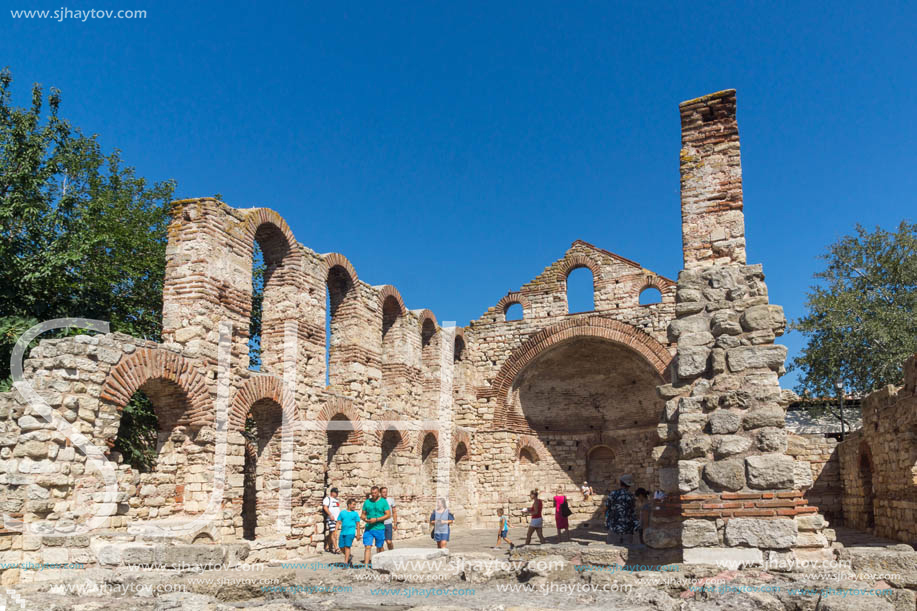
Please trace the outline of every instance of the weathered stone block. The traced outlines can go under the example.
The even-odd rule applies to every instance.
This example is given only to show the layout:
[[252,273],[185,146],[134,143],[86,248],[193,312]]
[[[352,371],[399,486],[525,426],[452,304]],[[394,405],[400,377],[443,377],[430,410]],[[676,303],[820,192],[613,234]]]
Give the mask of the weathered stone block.
[[720,460],[707,463],[704,467],[704,480],[716,490],[725,490],[734,491],[742,489],[745,485],[746,481],[744,460],[740,458]]
[[742,313],[740,321],[743,329],[750,332],[762,330],[773,330],[778,329],[782,330],[785,326],[785,319],[782,307],[774,305],[757,305],[747,309]]
[[757,489],[787,489],[793,487],[795,480],[795,462],[791,457],[780,454],[766,454],[746,457],[745,461],[747,468],[747,479],[749,487]]
[[728,410],[718,409],[708,415],[708,426],[710,434],[729,434],[734,433],[738,430],[743,417],[739,414]]
[[787,348],[781,345],[759,345],[757,346],[738,346],[727,351],[727,361],[730,371],[739,372],[748,369],[765,368],[777,371],[784,366]]
[[698,376],[706,372],[710,349],[700,346],[695,346],[679,349],[676,359],[678,377],[684,379],[690,379]]
[[700,473],[701,463],[688,460],[680,460],[678,463],[678,490],[683,493],[686,493],[696,489],[700,482]]
[[721,563],[729,563],[739,567],[748,566],[761,566],[763,562],[763,553],[760,549],[740,548],[705,547],[685,548],[683,555],[684,564],[696,564],[721,566]]
[[814,481],[811,464],[809,462],[802,460],[798,460],[794,462],[794,487],[797,489],[806,489],[811,487],[814,485]]
[[827,526],[827,522],[821,514],[805,514],[794,517],[799,531],[817,531]]
[[769,406],[750,410],[743,415],[742,420],[742,425],[745,430],[749,430],[764,427],[782,427],[785,423],[785,411],[780,406]]
[[679,413],[677,425],[677,430],[680,436],[686,436],[693,433],[700,433],[707,421],[707,416],[703,413]]
[[737,435],[725,435],[716,438],[714,449],[714,455],[717,460],[745,452],[751,447],[752,443],[748,437]]
[[734,518],[727,521],[725,533],[725,543],[730,546],[738,546],[745,545],[758,548],[773,549],[785,549],[793,546],[797,537],[797,527],[794,519],[784,518],[765,519],[747,518]]
[[764,427],[756,430],[755,435],[755,445],[758,451],[768,453],[785,453],[787,444],[787,434],[785,428],[768,427]]
[[735,312],[731,310],[721,310],[714,313],[711,319],[711,329],[714,336],[729,335],[738,335],[742,333],[742,328],[739,322],[739,315]]
[[687,459],[699,457],[704,457],[710,451],[712,443],[710,437],[701,433],[696,434],[690,434],[682,437],[679,442],[679,451],[681,459]]
[[716,524],[713,520],[688,519],[683,522],[682,529],[682,545],[689,548],[691,547],[714,546],[719,545]]

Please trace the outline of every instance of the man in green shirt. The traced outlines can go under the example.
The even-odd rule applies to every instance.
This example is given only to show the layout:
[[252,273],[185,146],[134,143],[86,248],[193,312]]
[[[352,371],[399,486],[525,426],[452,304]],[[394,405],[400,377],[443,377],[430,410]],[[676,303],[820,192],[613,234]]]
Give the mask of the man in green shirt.
[[366,524],[363,535],[364,553],[364,565],[369,565],[373,545],[379,553],[383,550],[385,529],[384,521],[391,516],[391,509],[386,499],[380,497],[380,491],[378,486],[372,486],[370,495],[370,499],[365,500],[361,512],[361,518]]

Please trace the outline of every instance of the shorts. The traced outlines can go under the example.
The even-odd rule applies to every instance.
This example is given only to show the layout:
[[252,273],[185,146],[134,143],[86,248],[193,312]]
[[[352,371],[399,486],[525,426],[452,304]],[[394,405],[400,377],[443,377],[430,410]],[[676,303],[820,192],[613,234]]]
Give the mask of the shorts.
[[441,541],[449,541],[449,533],[434,533],[434,540],[438,542]]
[[542,527],[543,519],[540,517],[536,518],[532,518],[531,520],[530,527],[535,528],[540,528]]
[[334,520],[327,520],[326,519],[325,524],[326,533],[333,533],[336,529],[336,521]]
[[364,530],[362,541],[365,546],[374,546],[380,549],[384,544],[384,529]]
[[500,535],[499,533],[500,538],[506,538],[508,534],[508,529],[507,529],[500,531]]
[[385,541],[393,541],[393,524],[384,524],[384,537]]
[[352,547],[352,544],[355,537],[355,533],[351,534],[347,534],[341,533],[339,536],[338,547],[343,548],[348,547],[346,548]]

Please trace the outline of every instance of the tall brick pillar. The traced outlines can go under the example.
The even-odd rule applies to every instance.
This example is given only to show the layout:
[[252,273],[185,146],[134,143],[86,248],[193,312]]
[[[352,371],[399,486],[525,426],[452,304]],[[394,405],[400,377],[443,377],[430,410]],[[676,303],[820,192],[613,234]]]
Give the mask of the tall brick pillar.
[[682,146],[680,158],[684,268],[688,269],[711,264],[746,263],[739,133],[736,117],[736,90],[726,90],[681,103],[680,108],[682,131]]
[[786,327],[782,308],[770,305],[761,265],[746,265],[738,136],[734,90],[715,93],[680,105],[684,141],[681,155],[682,205],[685,269],[679,274],[676,296],[676,318],[667,329],[670,341],[678,343],[671,384],[658,387],[666,405],[658,432],[663,443],[656,450],[661,482],[668,501],[646,537],[652,547],[683,547],[684,561],[712,563],[717,560],[756,563],[779,560],[789,553],[808,558],[832,558],[824,519],[803,498],[803,488],[812,484],[809,466],[788,456],[785,423],[786,398],[777,381],[782,372],[787,348],[773,343]]
[[[229,320],[234,324],[233,367],[247,368],[247,341],[251,296],[251,245],[246,248],[244,232],[232,229],[242,218],[239,212],[214,199],[201,198],[175,201],[172,205],[172,220],[169,225],[163,300],[163,343],[176,345],[187,356],[204,359],[211,366],[217,364],[220,320]],[[244,327],[244,338],[238,334]]]

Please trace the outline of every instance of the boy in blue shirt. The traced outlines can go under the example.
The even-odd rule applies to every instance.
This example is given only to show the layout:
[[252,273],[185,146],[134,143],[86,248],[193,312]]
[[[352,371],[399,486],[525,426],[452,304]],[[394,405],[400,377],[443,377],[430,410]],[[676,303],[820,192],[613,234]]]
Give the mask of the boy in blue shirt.
[[514,549],[514,545],[507,537],[509,528],[508,517],[504,515],[504,511],[502,508],[498,508],[497,512],[500,522],[495,549],[499,548],[501,544],[501,540],[506,542],[510,545],[510,550]]
[[337,522],[337,526],[340,533],[339,538],[338,547],[343,551],[345,564],[351,565],[351,549],[353,541],[359,535],[360,521],[360,515],[355,510],[356,500],[352,498],[347,501],[347,509],[339,513]]

